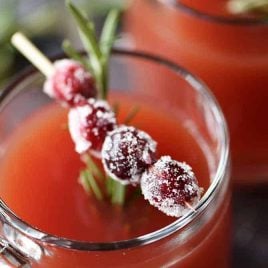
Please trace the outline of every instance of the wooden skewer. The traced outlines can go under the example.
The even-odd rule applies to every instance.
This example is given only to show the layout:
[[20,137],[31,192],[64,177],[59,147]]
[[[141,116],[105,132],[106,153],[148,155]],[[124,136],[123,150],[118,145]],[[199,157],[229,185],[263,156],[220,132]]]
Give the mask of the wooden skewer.
[[54,71],[54,67],[52,62],[35,46],[33,44],[25,35],[20,32],[16,32],[11,38],[11,42],[13,46],[17,48],[29,61],[47,77],[49,77]]
[[196,212],[196,209],[192,207],[189,203],[185,201],[185,204],[191,211]]

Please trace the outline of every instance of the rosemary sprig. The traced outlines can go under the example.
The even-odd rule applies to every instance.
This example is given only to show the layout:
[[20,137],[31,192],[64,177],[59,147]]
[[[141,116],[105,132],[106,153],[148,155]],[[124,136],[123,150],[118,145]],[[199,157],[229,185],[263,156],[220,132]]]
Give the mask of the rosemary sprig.
[[[121,184],[121,183],[112,179],[108,176],[105,176],[99,168],[91,157],[87,154],[82,156],[82,160],[86,163],[86,168],[80,172],[79,182],[87,193],[93,193],[98,200],[102,200],[105,195],[109,196],[112,204],[124,205],[125,198],[126,186]],[[100,179],[103,185],[106,183],[106,193],[103,193],[100,189],[96,181],[96,177]]]
[[103,95],[103,84],[102,69],[103,69],[101,65],[101,53],[96,36],[95,30],[92,24],[84,15],[78,8],[69,1],[66,1],[66,4],[69,10],[76,22],[84,47],[88,54],[90,58],[89,59],[89,64],[91,65],[91,69],[96,80],[98,88],[100,92],[102,98],[106,98]]
[[119,21],[120,14],[119,10],[114,10],[110,11],[105,22],[101,35],[100,42],[98,42],[95,31],[94,26],[77,7],[73,5],[70,1],[66,1],[66,4],[76,23],[85,49],[88,54],[88,59],[90,70],[93,74],[96,80],[97,85],[99,92],[99,96],[104,99],[106,99],[108,91],[108,67],[110,55],[111,48],[114,42],[117,25]]
[[[66,54],[82,63],[93,75],[96,81],[100,99],[101,98],[106,100],[109,86],[108,83],[109,80],[108,73],[109,60],[113,44],[115,40],[116,30],[119,21],[120,13],[119,9],[110,11],[106,19],[101,33],[100,40],[97,39],[94,26],[83,13],[74,5],[70,1],[66,1],[66,4],[76,23],[85,49],[88,55],[86,60],[77,53],[69,41],[64,41],[63,48]],[[100,192],[97,184],[94,178],[100,178],[104,182],[105,177],[89,155],[87,155],[82,157],[86,165],[86,169],[81,172],[80,181],[86,191],[92,190],[96,197],[96,198],[100,199]],[[109,178],[107,178],[106,185],[106,191],[111,199],[112,204],[116,204],[123,205],[125,197],[125,186],[120,183]]]
[[120,183],[121,182],[113,181],[114,185],[114,189],[116,189],[115,194],[113,194],[111,200],[113,204],[117,204],[122,206],[124,204],[125,198],[126,186]]
[[80,172],[80,175],[79,180],[81,184],[86,191],[86,192],[90,193],[92,191],[97,199],[98,200],[100,201],[103,200],[103,195],[93,175],[91,170],[89,169],[85,169]]
[[106,19],[104,24],[100,39],[100,48],[102,52],[102,56],[103,54],[107,59],[110,55],[111,49],[115,40],[116,40],[115,35],[116,37],[116,29],[119,22],[119,18],[120,14],[119,10],[111,10]]
[[126,186],[117,181],[116,181],[109,177],[107,177],[107,188],[109,195],[110,193],[112,205],[113,204],[123,205],[125,200]]
[[95,162],[93,160],[89,154],[84,154],[82,157],[83,162],[86,163],[86,168],[92,171],[93,176],[98,178],[102,181],[106,180],[105,179],[105,177],[103,173],[99,168]]
[[62,47],[65,53],[68,57],[73,59],[79,62],[84,66],[92,73],[93,73],[93,69],[92,71],[91,66],[87,60],[79,53],[78,53],[68,40],[64,40],[62,44]]

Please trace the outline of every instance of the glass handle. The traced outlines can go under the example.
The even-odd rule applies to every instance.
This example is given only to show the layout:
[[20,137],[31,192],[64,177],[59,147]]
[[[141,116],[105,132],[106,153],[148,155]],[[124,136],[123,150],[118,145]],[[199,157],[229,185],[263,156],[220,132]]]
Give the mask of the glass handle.
[[21,253],[17,250],[5,240],[1,237],[0,238],[0,265],[1,267],[10,268],[18,268],[16,267],[23,268],[30,268],[31,266],[29,260]]

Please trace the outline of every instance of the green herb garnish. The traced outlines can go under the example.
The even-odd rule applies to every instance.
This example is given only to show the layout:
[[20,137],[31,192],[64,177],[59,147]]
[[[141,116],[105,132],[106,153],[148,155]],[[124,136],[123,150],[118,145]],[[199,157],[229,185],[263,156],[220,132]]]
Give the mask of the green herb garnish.
[[111,199],[111,203],[114,204],[123,205],[125,201],[126,186],[116,181],[108,176],[107,175],[106,181],[107,193],[108,195]]
[[[87,53],[87,57],[83,57],[80,53],[77,52],[68,40],[63,41],[63,49],[68,56],[80,62],[95,78],[97,86],[99,98],[106,99],[107,97],[109,85],[108,84],[109,79],[108,75],[109,61],[112,47],[116,38],[116,31],[120,15],[120,11],[115,9],[110,11],[105,21],[99,40],[98,40],[93,23],[73,4],[69,1],[65,1],[67,6],[77,25],[82,42]],[[118,182],[106,177],[94,162],[92,158],[89,155],[83,156],[83,160],[86,164],[86,168],[81,171],[79,180],[86,192],[92,192],[98,200],[103,200],[103,196],[108,196],[113,204],[118,204],[123,205],[125,197],[125,186]],[[100,179],[102,184],[106,186],[106,191],[104,194],[99,187],[96,178]]]
[[96,198],[100,201],[103,200],[103,195],[97,183],[93,174],[92,170],[88,169],[84,169],[86,170],[82,170],[80,173],[79,181],[83,187],[86,191],[88,193],[92,192]]
[[[113,43],[114,43],[115,39],[117,25],[119,21],[120,11],[118,10],[112,10],[108,15],[106,20],[99,40],[98,40],[93,23],[76,7],[70,2],[70,1],[66,1],[66,4],[77,25],[84,46],[87,53],[86,57],[82,56],[72,45],[67,39],[63,43],[63,48],[66,54],[71,58],[79,62],[94,76],[99,98],[106,99],[108,92],[108,82],[109,80],[108,73],[109,60]],[[113,204],[117,204],[124,205],[126,187],[119,182],[107,177],[89,155],[85,155],[81,157],[86,166],[80,173],[79,181],[87,193],[89,193],[95,196],[97,200],[103,200],[109,198]],[[11,37],[11,43],[34,65],[48,78],[55,72],[53,63],[23,34],[18,32]],[[133,119],[137,111],[134,110],[126,117],[126,123]]]
[[106,99],[108,91],[108,67],[111,49],[113,44],[115,40],[116,29],[119,21],[120,14],[120,10],[111,10],[108,15],[104,24],[101,35],[100,40],[98,41],[94,26],[92,22],[74,5],[69,1],[67,1],[66,4],[76,23],[81,37],[82,42],[86,51],[88,55],[87,62],[83,62],[85,61],[79,57],[79,53],[75,52],[75,50],[68,41],[64,41],[63,47],[64,51],[70,56],[80,61],[93,75],[95,77],[100,98]]

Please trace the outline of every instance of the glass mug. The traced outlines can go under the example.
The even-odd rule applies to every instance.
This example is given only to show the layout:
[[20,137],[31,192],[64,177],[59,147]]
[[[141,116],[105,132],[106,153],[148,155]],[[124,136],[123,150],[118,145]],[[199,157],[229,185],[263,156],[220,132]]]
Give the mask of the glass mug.
[[[220,108],[214,98],[203,83],[186,70],[179,66],[163,59],[143,53],[120,50],[114,50],[112,55],[110,73],[111,88],[116,90],[117,94],[126,94],[134,99],[139,95],[141,99],[149,100],[158,109],[163,105],[172,111],[171,115],[191,133],[204,153],[210,184],[196,208],[167,226],[154,232],[128,240],[98,243],[72,240],[49,234],[29,224],[23,218],[19,218],[11,209],[8,202],[2,198],[0,204],[0,251],[1,255],[0,262],[1,267],[90,267],[155,267],[218,267],[229,267],[230,253],[230,217],[229,148],[229,140],[227,128]],[[1,128],[0,135],[1,147],[0,170],[2,161],[5,157],[5,142],[13,131],[29,117],[41,108],[46,106],[51,101],[42,91],[42,84],[44,80],[41,74],[35,70],[30,69],[19,76],[5,89],[1,92],[0,101],[0,120]],[[154,92],[158,90],[157,77],[162,75],[166,77],[165,88],[169,92],[164,99]],[[150,86],[153,90],[143,90]],[[0,191],[1,198],[4,193]]]
[[240,184],[263,183],[267,182],[268,174],[268,127],[265,123],[268,112],[266,101],[268,97],[268,22],[267,18],[248,18],[231,15],[223,8],[227,1],[203,0],[198,1],[184,0],[133,0],[127,12],[125,18],[125,25],[126,31],[130,32],[135,48],[161,55],[184,66],[200,77],[209,87],[213,92],[221,105],[229,127],[231,140],[232,175],[233,181]]

